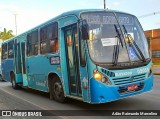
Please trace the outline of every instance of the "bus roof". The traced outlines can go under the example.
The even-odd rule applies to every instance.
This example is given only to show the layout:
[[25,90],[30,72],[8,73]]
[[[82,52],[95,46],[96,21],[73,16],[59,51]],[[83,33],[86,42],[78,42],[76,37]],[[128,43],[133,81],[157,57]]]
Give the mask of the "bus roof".
[[42,27],[46,24],[53,21],[57,20],[63,17],[71,15],[75,15],[79,18],[80,18],[80,14],[84,12],[88,12],[101,11],[114,12],[118,12],[128,14],[130,13],[127,13],[115,10],[105,9],[81,9],[79,10],[74,10],[66,12],[63,13],[45,22],[37,26],[32,28],[27,31],[22,33],[17,36],[11,38],[3,42],[2,44],[10,41],[13,39],[17,38],[28,33],[29,32],[34,30],[40,27]]

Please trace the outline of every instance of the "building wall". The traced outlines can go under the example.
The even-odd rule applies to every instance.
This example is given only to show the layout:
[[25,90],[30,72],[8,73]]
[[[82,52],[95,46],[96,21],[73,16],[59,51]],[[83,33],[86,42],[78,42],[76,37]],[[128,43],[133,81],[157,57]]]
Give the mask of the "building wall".
[[148,39],[150,39],[150,52],[152,57],[152,61],[155,62],[160,62],[160,29],[155,29],[151,30],[145,31],[145,34]]

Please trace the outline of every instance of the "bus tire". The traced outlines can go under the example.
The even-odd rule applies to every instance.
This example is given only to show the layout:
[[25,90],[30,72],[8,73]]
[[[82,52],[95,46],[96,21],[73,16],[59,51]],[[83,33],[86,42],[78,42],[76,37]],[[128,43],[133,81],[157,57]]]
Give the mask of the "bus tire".
[[0,77],[0,82],[3,82],[3,78],[1,74]]
[[52,93],[54,98],[57,102],[61,102],[62,103],[66,102],[66,97],[64,96],[64,92],[62,84],[59,78],[58,77],[54,77],[52,80]]
[[12,72],[11,77],[11,81],[13,90],[14,89],[19,89],[19,85],[17,84],[15,78],[15,76]]

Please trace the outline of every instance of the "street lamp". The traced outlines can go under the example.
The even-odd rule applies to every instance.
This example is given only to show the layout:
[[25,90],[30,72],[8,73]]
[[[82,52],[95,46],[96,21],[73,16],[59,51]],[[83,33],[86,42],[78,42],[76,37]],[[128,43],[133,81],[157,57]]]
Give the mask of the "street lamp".
[[106,9],[106,0],[104,0],[104,9]]
[[17,19],[16,18],[17,14],[14,14],[15,20],[15,25],[16,35],[17,37]]

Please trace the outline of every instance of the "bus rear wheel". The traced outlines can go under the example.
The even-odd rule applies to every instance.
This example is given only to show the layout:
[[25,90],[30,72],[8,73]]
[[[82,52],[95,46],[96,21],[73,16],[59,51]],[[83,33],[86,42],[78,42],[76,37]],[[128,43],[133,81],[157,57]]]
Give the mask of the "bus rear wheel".
[[52,81],[52,93],[54,98],[57,102],[61,102],[62,103],[66,102],[66,97],[64,96],[64,92],[62,84],[60,81],[60,79],[56,77],[54,77]]
[[18,89],[19,87],[20,86],[16,83],[15,76],[14,74],[11,74],[11,78],[12,88],[14,89]]

